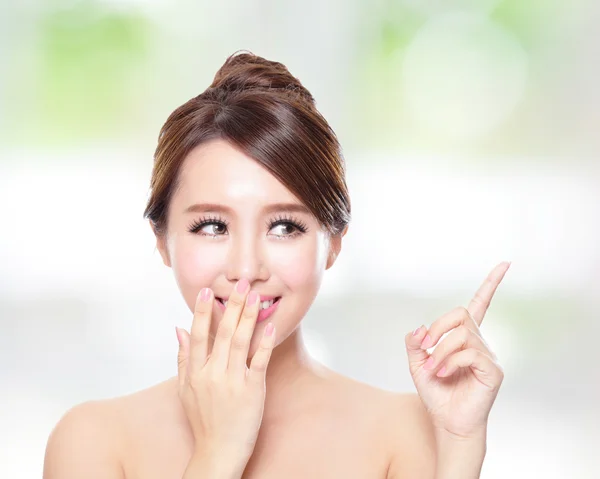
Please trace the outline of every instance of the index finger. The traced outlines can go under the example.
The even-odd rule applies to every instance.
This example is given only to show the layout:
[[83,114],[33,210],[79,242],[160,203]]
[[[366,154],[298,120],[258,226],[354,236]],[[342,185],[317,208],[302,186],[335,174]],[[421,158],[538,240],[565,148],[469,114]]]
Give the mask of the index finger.
[[204,367],[207,359],[209,334],[212,315],[213,304],[212,291],[210,288],[203,288],[197,296],[195,305],[193,321],[191,327],[190,340],[189,361],[193,368],[198,371]]
[[480,326],[497,288],[511,264],[510,262],[502,262],[493,269],[475,294],[473,298],[470,302],[467,308],[478,326]]

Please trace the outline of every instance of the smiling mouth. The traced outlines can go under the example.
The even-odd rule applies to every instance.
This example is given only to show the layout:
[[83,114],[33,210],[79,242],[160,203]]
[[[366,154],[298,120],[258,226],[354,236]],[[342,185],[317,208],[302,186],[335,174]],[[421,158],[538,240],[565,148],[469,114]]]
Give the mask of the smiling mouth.
[[[266,309],[270,307],[281,299],[281,297],[276,297],[271,300],[266,301],[262,301],[260,305],[259,311]],[[229,301],[226,301],[221,298],[217,297],[216,299],[222,304],[226,307],[228,302]]]

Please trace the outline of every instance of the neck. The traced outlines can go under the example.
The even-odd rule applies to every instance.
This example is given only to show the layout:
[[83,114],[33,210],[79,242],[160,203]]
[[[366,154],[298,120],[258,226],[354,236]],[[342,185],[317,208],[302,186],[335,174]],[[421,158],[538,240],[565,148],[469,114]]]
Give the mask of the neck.
[[[307,396],[301,392],[314,390],[315,384],[332,371],[319,363],[310,356],[304,342],[301,326],[300,324],[287,338],[274,349],[267,368],[265,405],[263,413],[263,424],[281,422],[298,413],[311,400],[315,400],[314,395]],[[178,396],[178,376],[174,376],[169,382],[174,395]],[[178,409],[182,419],[187,425],[187,419],[177,399]]]
[[[315,392],[316,387],[322,378],[333,372],[311,358],[305,346],[300,324],[285,340],[274,349],[267,368],[265,405],[263,415],[261,430],[266,430],[271,426],[286,425],[290,419],[296,417],[311,406],[310,401],[318,401],[320,395],[310,394],[302,394],[308,391]],[[181,422],[181,427],[187,431],[188,440],[193,444],[193,436],[185,413],[178,397],[178,375],[168,381],[170,394],[174,396],[177,407],[177,420]]]
[[301,393],[307,384],[313,384],[326,373],[326,369],[310,356],[304,342],[301,326],[300,324],[288,337],[273,350],[267,370],[266,379],[266,394],[263,421],[269,422],[289,415],[293,411],[305,404],[306,398]]

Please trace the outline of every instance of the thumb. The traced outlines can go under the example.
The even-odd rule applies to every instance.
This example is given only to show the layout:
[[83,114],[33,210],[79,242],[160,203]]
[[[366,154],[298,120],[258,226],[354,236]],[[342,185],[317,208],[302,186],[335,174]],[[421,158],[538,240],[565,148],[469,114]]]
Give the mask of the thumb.
[[423,340],[427,333],[427,329],[423,324],[413,332],[409,332],[405,337],[405,341],[410,371],[412,375],[418,368],[422,366],[429,357],[428,352],[420,347]]
[[179,345],[177,363],[178,361],[178,373],[179,383],[180,387],[184,385],[187,373],[187,367],[189,355],[189,348],[190,338],[188,333],[183,329],[176,327],[176,332]]

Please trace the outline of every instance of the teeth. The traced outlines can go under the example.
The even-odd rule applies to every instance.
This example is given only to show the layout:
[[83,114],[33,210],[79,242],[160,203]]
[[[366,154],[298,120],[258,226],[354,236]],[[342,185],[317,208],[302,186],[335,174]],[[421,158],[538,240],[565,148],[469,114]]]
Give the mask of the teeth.
[[271,301],[263,301],[261,304],[261,309],[265,309],[269,307],[273,304],[274,300],[269,300]]
[[[271,306],[274,302],[275,301],[274,299],[269,301],[264,301],[261,303],[260,304],[260,309],[266,309]],[[228,301],[225,301],[221,300],[222,303],[226,306],[227,306]]]

